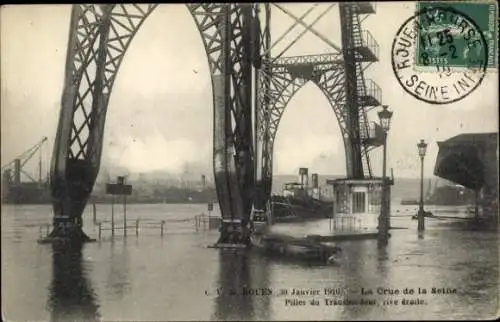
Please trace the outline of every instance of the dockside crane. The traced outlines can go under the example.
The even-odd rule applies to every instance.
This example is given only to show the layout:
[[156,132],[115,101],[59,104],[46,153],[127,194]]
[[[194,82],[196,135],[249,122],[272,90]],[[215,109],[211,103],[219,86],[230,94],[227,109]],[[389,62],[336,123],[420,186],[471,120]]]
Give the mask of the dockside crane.
[[38,181],[41,185],[42,181],[42,155],[41,151],[42,147],[47,140],[47,137],[43,137],[42,139],[33,146],[15,158],[15,159],[1,167],[1,169],[3,176],[3,180],[13,183],[15,185],[19,185],[21,182],[21,172],[29,179],[33,182],[38,182],[32,176],[23,169],[27,162],[29,162],[38,151],[40,151],[39,155],[38,172]]

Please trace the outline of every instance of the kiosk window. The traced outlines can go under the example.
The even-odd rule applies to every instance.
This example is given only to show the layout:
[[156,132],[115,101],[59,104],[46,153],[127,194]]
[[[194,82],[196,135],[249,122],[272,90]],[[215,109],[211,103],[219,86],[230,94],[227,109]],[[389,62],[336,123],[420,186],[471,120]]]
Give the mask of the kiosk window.
[[352,194],[353,200],[353,213],[362,213],[366,212],[365,197],[365,192],[353,192],[353,196]]

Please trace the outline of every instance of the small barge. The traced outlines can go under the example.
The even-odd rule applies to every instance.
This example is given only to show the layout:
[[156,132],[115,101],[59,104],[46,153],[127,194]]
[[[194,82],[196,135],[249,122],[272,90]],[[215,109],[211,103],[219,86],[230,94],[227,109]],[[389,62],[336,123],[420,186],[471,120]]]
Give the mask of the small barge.
[[254,228],[251,237],[251,243],[252,247],[263,253],[275,256],[311,262],[311,261],[332,262],[336,260],[341,251],[339,247],[321,242],[312,236],[310,237],[300,238],[285,234],[270,232],[268,225],[269,221],[264,219],[271,216],[257,213],[254,217],[253,224]]
[[308,261],[314,261],[318,260],[324,262],[331,262],[336,260],[336,256],[342,251],[339,247],[315,241],[314,239],[304,238],[297,238],[286,235],[268,234],[269,235],[257,236],[252,236],[252,245],[258,249],[268,254]]

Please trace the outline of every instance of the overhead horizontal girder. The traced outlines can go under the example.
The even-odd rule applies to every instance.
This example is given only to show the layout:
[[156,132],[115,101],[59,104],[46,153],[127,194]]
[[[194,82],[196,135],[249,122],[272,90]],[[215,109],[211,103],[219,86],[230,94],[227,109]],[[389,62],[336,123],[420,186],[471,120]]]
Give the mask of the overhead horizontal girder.
[[316,70],[320,68],[320,65],[327,65],[326,68],[332,68],[332,66],[330,65],[343,64],[343,57],[339,54],[328,54],[306,55],[283,57],[273,60],[271,64],[273,68],[274,72],[279,72],[278,67],[286,67],[292,65],[309,65],[313,66]]

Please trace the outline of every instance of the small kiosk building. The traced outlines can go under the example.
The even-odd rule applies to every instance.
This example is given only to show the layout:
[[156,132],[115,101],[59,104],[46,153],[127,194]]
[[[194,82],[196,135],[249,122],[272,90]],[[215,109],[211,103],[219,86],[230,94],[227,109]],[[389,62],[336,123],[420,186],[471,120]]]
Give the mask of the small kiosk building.
[[[332,230],[340,232],[373,232],[377,230],[378,224],[378,219],[381,209],[381,202],[383,183],[382,178],[356,179],[351,179],[341,178],[343,179],[328,180],[327,183],[333,186],[333,199]],[[390,187],[392,180],[388,179],[387,194],[388,201],[390,199]]]

